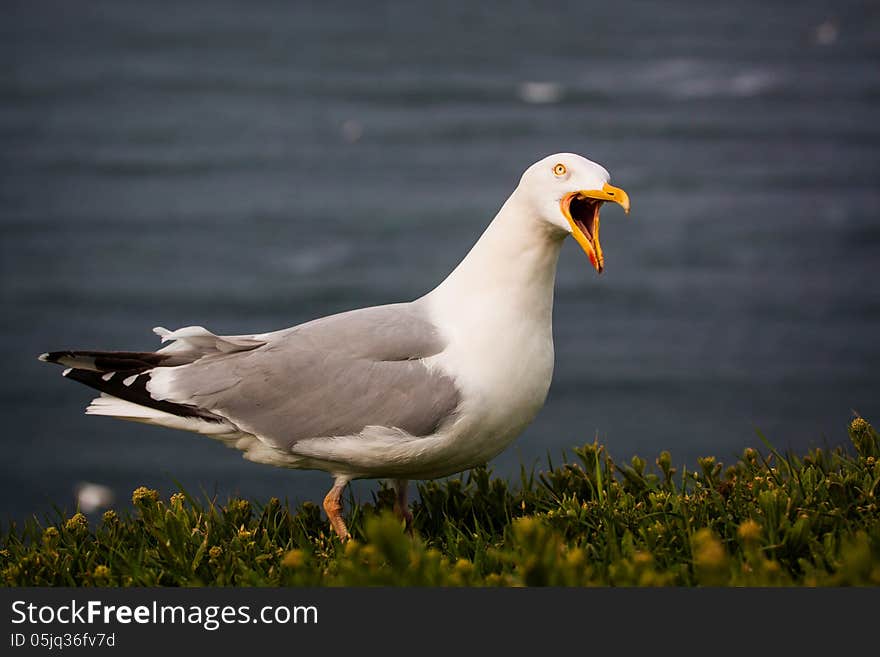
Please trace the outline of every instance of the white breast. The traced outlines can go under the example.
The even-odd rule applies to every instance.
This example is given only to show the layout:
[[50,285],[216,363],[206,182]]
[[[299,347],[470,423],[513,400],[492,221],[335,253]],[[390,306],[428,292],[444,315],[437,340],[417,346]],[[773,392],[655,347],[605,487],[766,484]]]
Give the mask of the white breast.
[[550,312],[523,312],[519,304],[498,303],[498,297],[493,295],[491,303],[477,295],[459,300],[453,311],[440,300],[433,300],[432,317],[448,341],[448,348],[428,361],[429,365],[440,368],[454,379],[462,397],[458,420],[448,435],[441,437],[448,460],[463,468],[486,462],[507,447],[535,417],[544,404],[552,378],[554,358]]

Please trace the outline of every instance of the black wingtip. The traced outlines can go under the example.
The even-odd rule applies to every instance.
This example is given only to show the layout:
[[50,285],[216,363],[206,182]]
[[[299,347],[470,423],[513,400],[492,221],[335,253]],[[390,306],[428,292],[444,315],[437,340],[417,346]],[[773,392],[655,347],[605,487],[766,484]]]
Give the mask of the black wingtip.
[[38,360],[42,362],[56,363],[60,362],[61,358],[66,357],[70,357],[74,355],[72,351],[56,351],[54,352],[47,352],[43,353],[38,356]]
[[116,372],[116,376],[106,378],[99,372],[69,368],[62,374],[68,378],[120,399],[182,417],[195,417],[211,422],[223,422],[223,418],[194,406],[167,401],[153,398],[145,386],[151,375],[132,370]]
[[157,366],[164,365],[170,366],[188,363],[189,359],[153,352],[103,351],[79,350],[74,351],[66,350],[62,351],[48,352],[38,355],[38,361],[61,364],[79,369],[104,372],[117,371],[136,371],[141,372]]

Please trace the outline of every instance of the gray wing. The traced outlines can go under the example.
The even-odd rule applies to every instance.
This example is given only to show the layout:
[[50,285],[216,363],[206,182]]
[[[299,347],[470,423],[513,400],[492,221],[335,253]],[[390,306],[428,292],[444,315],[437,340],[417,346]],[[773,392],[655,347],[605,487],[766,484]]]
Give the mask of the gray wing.
[[[428,368],[418,360],[441,352],[445,345],[437,330],[417,304],[396,304],[346,312],[255,338],[265,343],[249,350],[210,354],[188,365],[169,368],[165,398],[178,403],[192,405],[225,418],[284,451],[303,438],[356,435],[367,426],[397,427],[417,437],[432,434],[444,421],[452,417],[459,403],[459,392],[449,376]],[[152,386],[151,394],[156,395],[158,386]]]

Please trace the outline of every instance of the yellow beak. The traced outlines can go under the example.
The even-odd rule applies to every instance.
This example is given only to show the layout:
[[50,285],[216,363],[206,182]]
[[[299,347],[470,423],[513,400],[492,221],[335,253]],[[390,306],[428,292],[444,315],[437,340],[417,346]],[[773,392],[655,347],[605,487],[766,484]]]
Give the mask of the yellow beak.
[[573,236],[588,256],[593,265],[600,274],[604,269],[604,258],[599,239],[599,211],[602,203],[609,201],[617,203],[628,213],[630,209],[630,200],[627,193],[623,190],[606,183],[601,190],[583,190],[571,193],[562,198],[560,202],[561,210],[571,226]]

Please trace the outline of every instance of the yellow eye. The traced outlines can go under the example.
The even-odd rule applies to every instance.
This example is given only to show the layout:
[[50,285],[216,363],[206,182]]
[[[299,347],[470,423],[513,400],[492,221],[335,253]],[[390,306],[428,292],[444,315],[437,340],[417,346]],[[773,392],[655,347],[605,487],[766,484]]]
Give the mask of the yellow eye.
[[565,174],[567,170],[564,164],[560,163],[557,163],[554,168],[554,172],[556,176],[561,176]]

